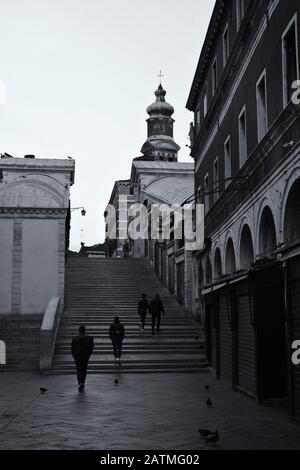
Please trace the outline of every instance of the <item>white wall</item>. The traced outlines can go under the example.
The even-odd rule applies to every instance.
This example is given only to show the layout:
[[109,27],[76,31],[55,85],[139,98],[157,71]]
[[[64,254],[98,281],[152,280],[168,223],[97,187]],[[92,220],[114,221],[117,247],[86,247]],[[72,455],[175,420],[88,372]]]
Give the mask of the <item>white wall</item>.
[[12,283],[12,258],[13,236],[13,220],[1,218],[0,221],[0,287],[0,314],[9,314],[11,311]]
[[51,296],[58,296],[58,219],[23,219],[23,232],[22,243],[23,247],[22,266],[22,282],[21,305],[21,312],[24,314],[44,313]]

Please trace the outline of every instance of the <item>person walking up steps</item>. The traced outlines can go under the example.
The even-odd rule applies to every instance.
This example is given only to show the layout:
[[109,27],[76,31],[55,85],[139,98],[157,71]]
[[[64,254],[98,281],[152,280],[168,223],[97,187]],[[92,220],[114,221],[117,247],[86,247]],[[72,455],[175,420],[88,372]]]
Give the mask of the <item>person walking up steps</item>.
[[114,321],[110,326],[109,331],[109,335],[112,342],[114,354],[115,362],[119,361],[119,365],[121,364],[122,346],[123,341],[125,334],[125,329],[123,325],[121,324],[118,316],[114,317]]
[[146,294],[142,294],[142,296],[138,303],[138,313],[140,317],[141,320],[140,325],[141,332],[144,332],[146,316],[147,314],[147,310],[149,310],[149,304],[147,299]]
[[153,300],[151,301],[149,309],[152,316],[152,335],[156,334],[155,333],[155,327],[157,334],[160,330],[161,316],[162,313],[164,315],[165,313],[163,305],[159,295],[157,294]]
[[94,341],[93,337],[86,335],[86,329],[84,325],[79,325],[79,335],[73,338],[71,347],[72,355],[75,361],[77,371],[78,389],[81,393],[84,390],[88,364],[89,359],[93,351],[94,347]]

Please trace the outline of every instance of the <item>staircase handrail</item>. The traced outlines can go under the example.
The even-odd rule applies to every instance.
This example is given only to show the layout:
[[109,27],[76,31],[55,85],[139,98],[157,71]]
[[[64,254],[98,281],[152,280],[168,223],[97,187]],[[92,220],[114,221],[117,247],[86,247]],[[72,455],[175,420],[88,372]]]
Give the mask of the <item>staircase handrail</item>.
[[60,310],[60,297],[52,297],[49,302],[44,314],[43,321],[41,326],[40,335],[40,358],[39,362],[40,370],[48,370],[52,369],[52,366],[54,350],[57,333],[60,320],[61,311]]

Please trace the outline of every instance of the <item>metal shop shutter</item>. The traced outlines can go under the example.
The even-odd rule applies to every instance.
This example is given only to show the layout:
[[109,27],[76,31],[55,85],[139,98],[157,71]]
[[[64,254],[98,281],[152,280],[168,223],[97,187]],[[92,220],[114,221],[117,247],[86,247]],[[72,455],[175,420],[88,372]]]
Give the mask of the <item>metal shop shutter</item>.
[[175,263],[174,256],[169,256],[168,259],[168,285],[169,291],[173,294],[175,291]]
[[155,248],[155,271],[158,275],[159,273],[159,258],[160,260],[159,251],[159,247],[156,243]]
[[231,383],[232,383],[232,372],[233,368],[232,361],[232,351],[233,346],[232,339],[232,333],[230,315],[231,317],[230,305],[229,303],[230,299],[225,295],[221,295],[219,298],[219,346],[220,368],[220,377]]
[[[289,314],[291,318],[290,335],[292,342],[300,339],[300,277],[293,277],[300,274],[292,271],[299,271],[299,267],[294,266],[297,268],[294,270],[290,270],[290,274],[288,283],[289,285]],[[300,366],[292,366],[292,378],[293,388],[292,392],[293,396],[293,415],[300,421]],[[300,258],[297,259],[290,262],[290,266],[297,263],[300,265]]]
[[252,324],[252,315],[249,294],[237,296],[237,359],[237,386],[242,390],[254,396],[256,395],[256,373],[255,350],[255,334],[254,327]]
[[218,371],[218,307],[216,302],[215,301],[211,308],[211,318],[210,325],[211,331],[210,336],[211,348],[210,352],[211,358],[211,366],[214,370]]
[[167,265],[167,256],[166,249],[163,249],[161,253],[161,279],[164,285],[166,285],[167,279],[167,271],[166,273]]
[[185,264],[186,263],[182,262],[178,264],[177,265],[177,298],[179,303],[184,304],[185,298]]

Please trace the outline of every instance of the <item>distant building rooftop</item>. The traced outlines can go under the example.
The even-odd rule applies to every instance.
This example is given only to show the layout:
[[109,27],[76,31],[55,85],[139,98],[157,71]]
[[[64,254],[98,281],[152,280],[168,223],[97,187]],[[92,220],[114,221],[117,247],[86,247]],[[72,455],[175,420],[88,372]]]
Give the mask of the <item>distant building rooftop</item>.
[[152,169],[165,170],[189,170],[193,171],[194,169],[194,163],[186,162],[177,162],[155,161],[138,161],[134,160],[133,162],[133,166],[138,169]]
[[170,204],[182,204],[194,195],[194,190],[193,177],[187,176],[185,177],[168,177],[157,180],[150,184],[143,192],[145,196],[149,196],[149,198],[153,198],[165,203]]
[[104,244],[100,243],[90,246],[86,246],[83,244],[80,249],[79,254],[84,255],[86,255],[94,253],[101,253],[105,252],[106,248],[105,242]]

